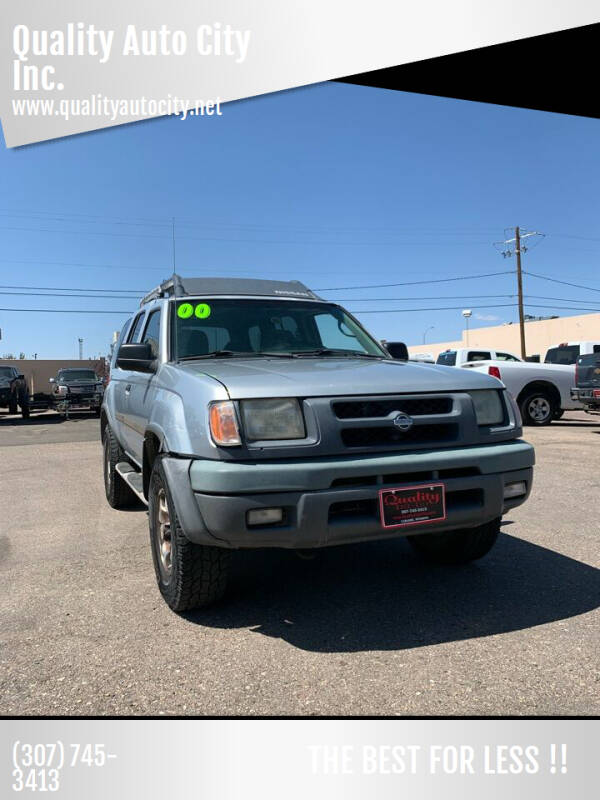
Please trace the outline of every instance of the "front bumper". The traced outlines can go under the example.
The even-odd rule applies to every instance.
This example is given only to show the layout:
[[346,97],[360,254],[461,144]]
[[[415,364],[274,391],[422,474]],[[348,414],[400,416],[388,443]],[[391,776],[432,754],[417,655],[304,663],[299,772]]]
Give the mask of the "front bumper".
[[54,407],[57,412],[62,413],[69,411],[83,411],[96,410],[100,408],[102,403],[102,395],[97,395],[90,397],[81,397],[65,395],[67,396],[56,396],[54,400]]
[[[386,455],[243,463],[184,459],[169,456],[163,460],[172,499],[184,532],[191,541],[233,548],[281,547],[288,548],[312,548],[428,532],[476,527],[523,503],[531,491],[534,459],[534,448],[523,440],[492,445]],[[446,487],[447,517],[445,521],[417,528],[384,529],[379,520],[378,499],[380,489],[429,482],[442,481]],[[284,508],[284,521],[275,525],[247,526],[248,510],[273,507]],[[505,484],[524,480],[526,493],[510,500],[503,499]]]

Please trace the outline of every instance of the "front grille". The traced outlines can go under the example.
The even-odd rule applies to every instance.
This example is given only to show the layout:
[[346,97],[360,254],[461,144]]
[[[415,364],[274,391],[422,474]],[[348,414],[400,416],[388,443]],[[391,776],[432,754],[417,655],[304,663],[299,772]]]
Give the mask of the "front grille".
[[353,419],[386,417],[394,412],[402,412],[414,416],[446,414],[452,412],[452,397],[431,397],[429,398],[404,398],[356,401],[343,401],[333,403],[333,409],[337,419]]
[[412,444],[438,443],[449,442],[457,439],[458,426],[454,424],[435,424],[431,425],[417,425],[405,432],[399,430],[391,425],[384,427],[347,428],[341,431],[342,441],[346,447],[393,446]]

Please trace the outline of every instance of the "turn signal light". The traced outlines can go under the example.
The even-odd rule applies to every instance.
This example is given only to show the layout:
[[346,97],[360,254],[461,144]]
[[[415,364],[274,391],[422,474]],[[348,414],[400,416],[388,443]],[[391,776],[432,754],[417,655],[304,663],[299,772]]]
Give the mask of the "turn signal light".
[[499,367],[495,366],[489,366],[488,369],[488,374],[498,379],[499,380],[501,380],[501,373]]
[[236,415],[234,404],[230,401],[222,401],[214,403],[210,406],[209,413],[210,428],[212,437],[215,444],[222,446],[236,446],[241,444],[241,440]]

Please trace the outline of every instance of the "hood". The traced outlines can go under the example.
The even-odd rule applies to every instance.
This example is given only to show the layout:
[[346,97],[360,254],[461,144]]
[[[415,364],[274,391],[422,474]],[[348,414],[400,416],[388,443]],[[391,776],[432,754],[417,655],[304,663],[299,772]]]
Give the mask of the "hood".
[[180,363],[177,367],[189,374],[208,375],[224,385],[232,399],[271,397],[306,397],[465,391],[477,389],[497,389],[499,385],[496,379],[477,372],[436,365],[384,360],[344,358],[302,358],[295,359],[280,358],[200,360],[196,362]]

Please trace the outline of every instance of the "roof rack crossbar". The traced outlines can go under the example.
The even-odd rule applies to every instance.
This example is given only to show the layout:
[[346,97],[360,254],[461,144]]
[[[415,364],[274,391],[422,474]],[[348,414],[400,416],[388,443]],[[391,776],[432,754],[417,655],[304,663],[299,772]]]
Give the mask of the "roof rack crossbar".
[[[207,293],[226,294],[239,294],[243,296],[266,296],[295,299],[323,300],[303,284],[297,281],[279,281],[230,278],[183,278],[175,273],[142,298],[140,306],[162,297],[184,297]],[[240,291],[240,284],[245,288]]]

